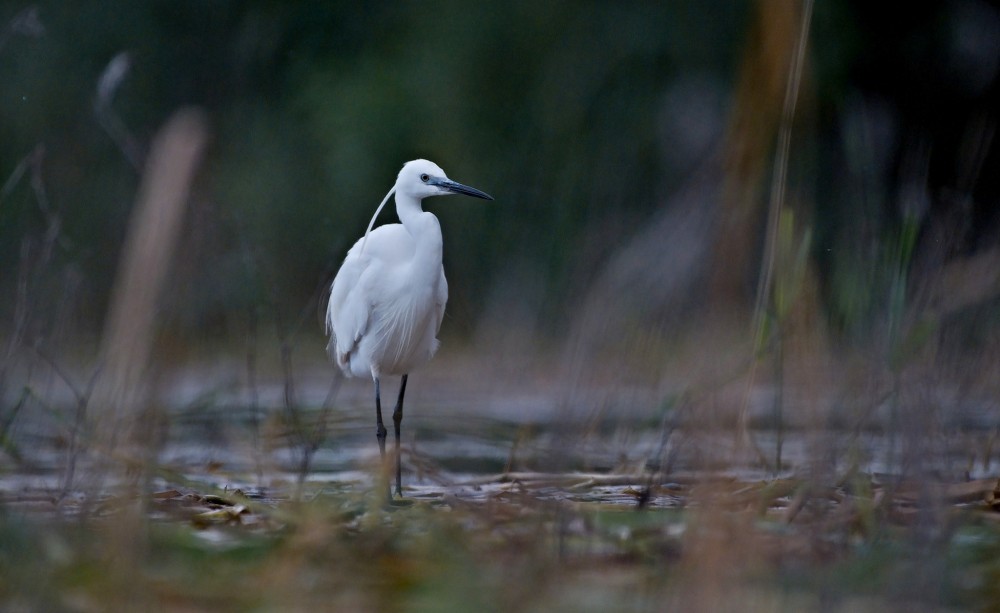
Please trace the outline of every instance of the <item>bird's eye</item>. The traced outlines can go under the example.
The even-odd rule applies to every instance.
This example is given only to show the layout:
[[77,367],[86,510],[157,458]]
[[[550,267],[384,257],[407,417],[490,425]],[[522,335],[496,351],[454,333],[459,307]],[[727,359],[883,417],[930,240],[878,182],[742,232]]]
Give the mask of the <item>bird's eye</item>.
[[421,173],[420,178],[421,181],[426,183],[429,179],[429,175],[427,174],[422,174]]

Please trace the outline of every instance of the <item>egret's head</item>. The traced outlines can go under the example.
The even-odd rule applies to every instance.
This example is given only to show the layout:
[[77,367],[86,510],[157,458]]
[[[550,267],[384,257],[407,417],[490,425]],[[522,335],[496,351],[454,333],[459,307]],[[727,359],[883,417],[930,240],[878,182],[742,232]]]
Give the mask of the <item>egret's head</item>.
[[441,168],[428,160],[419,159],[405,163],[398,176],[395,187],[396,192],[420,199],[432,196],[445,195],[458,193],[489,200],[494,200],[491,196],[479,190],[456,182],[449,179]]

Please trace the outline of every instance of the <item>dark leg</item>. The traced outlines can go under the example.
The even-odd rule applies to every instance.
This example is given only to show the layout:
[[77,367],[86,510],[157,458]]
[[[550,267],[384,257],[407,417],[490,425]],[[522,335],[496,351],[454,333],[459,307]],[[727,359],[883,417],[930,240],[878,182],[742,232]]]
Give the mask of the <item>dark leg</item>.
[[381,455],[384,461],[385,453],[385,440],[387,435],[387,431],[383,423],[380,401],[380,383],[379,378],[375,378],[375,395],[376,409],[377,427],[376,434],[379,445]]
[[400,443],[400,429],[403,413],[403,402],[408,375],[404,374],[402,378],[398,399],[393,415],[395,440],[396,478],[396,494],[402,497],[401,490],[401,466]]

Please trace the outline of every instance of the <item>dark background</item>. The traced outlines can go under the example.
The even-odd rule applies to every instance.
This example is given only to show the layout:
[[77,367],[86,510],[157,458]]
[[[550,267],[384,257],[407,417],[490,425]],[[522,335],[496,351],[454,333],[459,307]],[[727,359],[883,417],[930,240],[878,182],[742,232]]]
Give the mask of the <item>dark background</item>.
[[[208,112],[213,140],[193,194],[180,261],[175,264],[161,325],[180,336],[225,343],[244,334],[250,321],[293,322],[311,308],[405,161],[422,156],[439,163],[452,178],[492,193],[494,203],[446,199],[426,203],[442,220],[451,296],[445,336],[472,337],[504,303],[504,326],[521,326],[542,339],[558,339],[570,329],[577,307],[616,256],[671,207],[703,207],[735,227],[697,237],[715,260],[680,289],[686,301],[736,295],[752,303],[784,82],[769,83],[765,75],[786,76],[800,13],[791,3],[690,2],[216,2],[3,2],[0,11],[0,291],[0,331],[14,328],[19,284],[30,300],[29,337],[40,343],[92,343],[101,326],[145,152],[155,132],[177,108],[195,104]],[[793,138],[788,184],[799,230],[810,233],[809,252],[824,326],[836,339],[863,344],[882,324],[900,280],[909,299],[948,264],[996,250],[999,241],[997,124],[1000,107],[1000,11],[994,2],[958,0],[900,5],[821,1],[815,8]],[[730,293],[714,294],[705,281],[735,234],[744,236]],[[975,331],[995,329],[998,298],[988,290],[972,304]],[[114,56],[126,51],[130,69],[109,93],[99,97],[98,82]],[[674,195],[695,183],[749,186],[683,204]],[[646,267],[667,266],[662,256],[649,256]]]

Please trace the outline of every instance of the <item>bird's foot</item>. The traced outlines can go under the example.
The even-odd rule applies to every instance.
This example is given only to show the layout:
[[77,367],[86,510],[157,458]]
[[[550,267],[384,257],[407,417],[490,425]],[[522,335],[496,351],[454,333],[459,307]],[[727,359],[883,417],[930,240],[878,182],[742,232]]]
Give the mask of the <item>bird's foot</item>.
[[398,498],[392,498],[387,502],[386,507],[388,509],[392,509],[407,508],[412,506],[416,503],[414,500],[400,497]]

